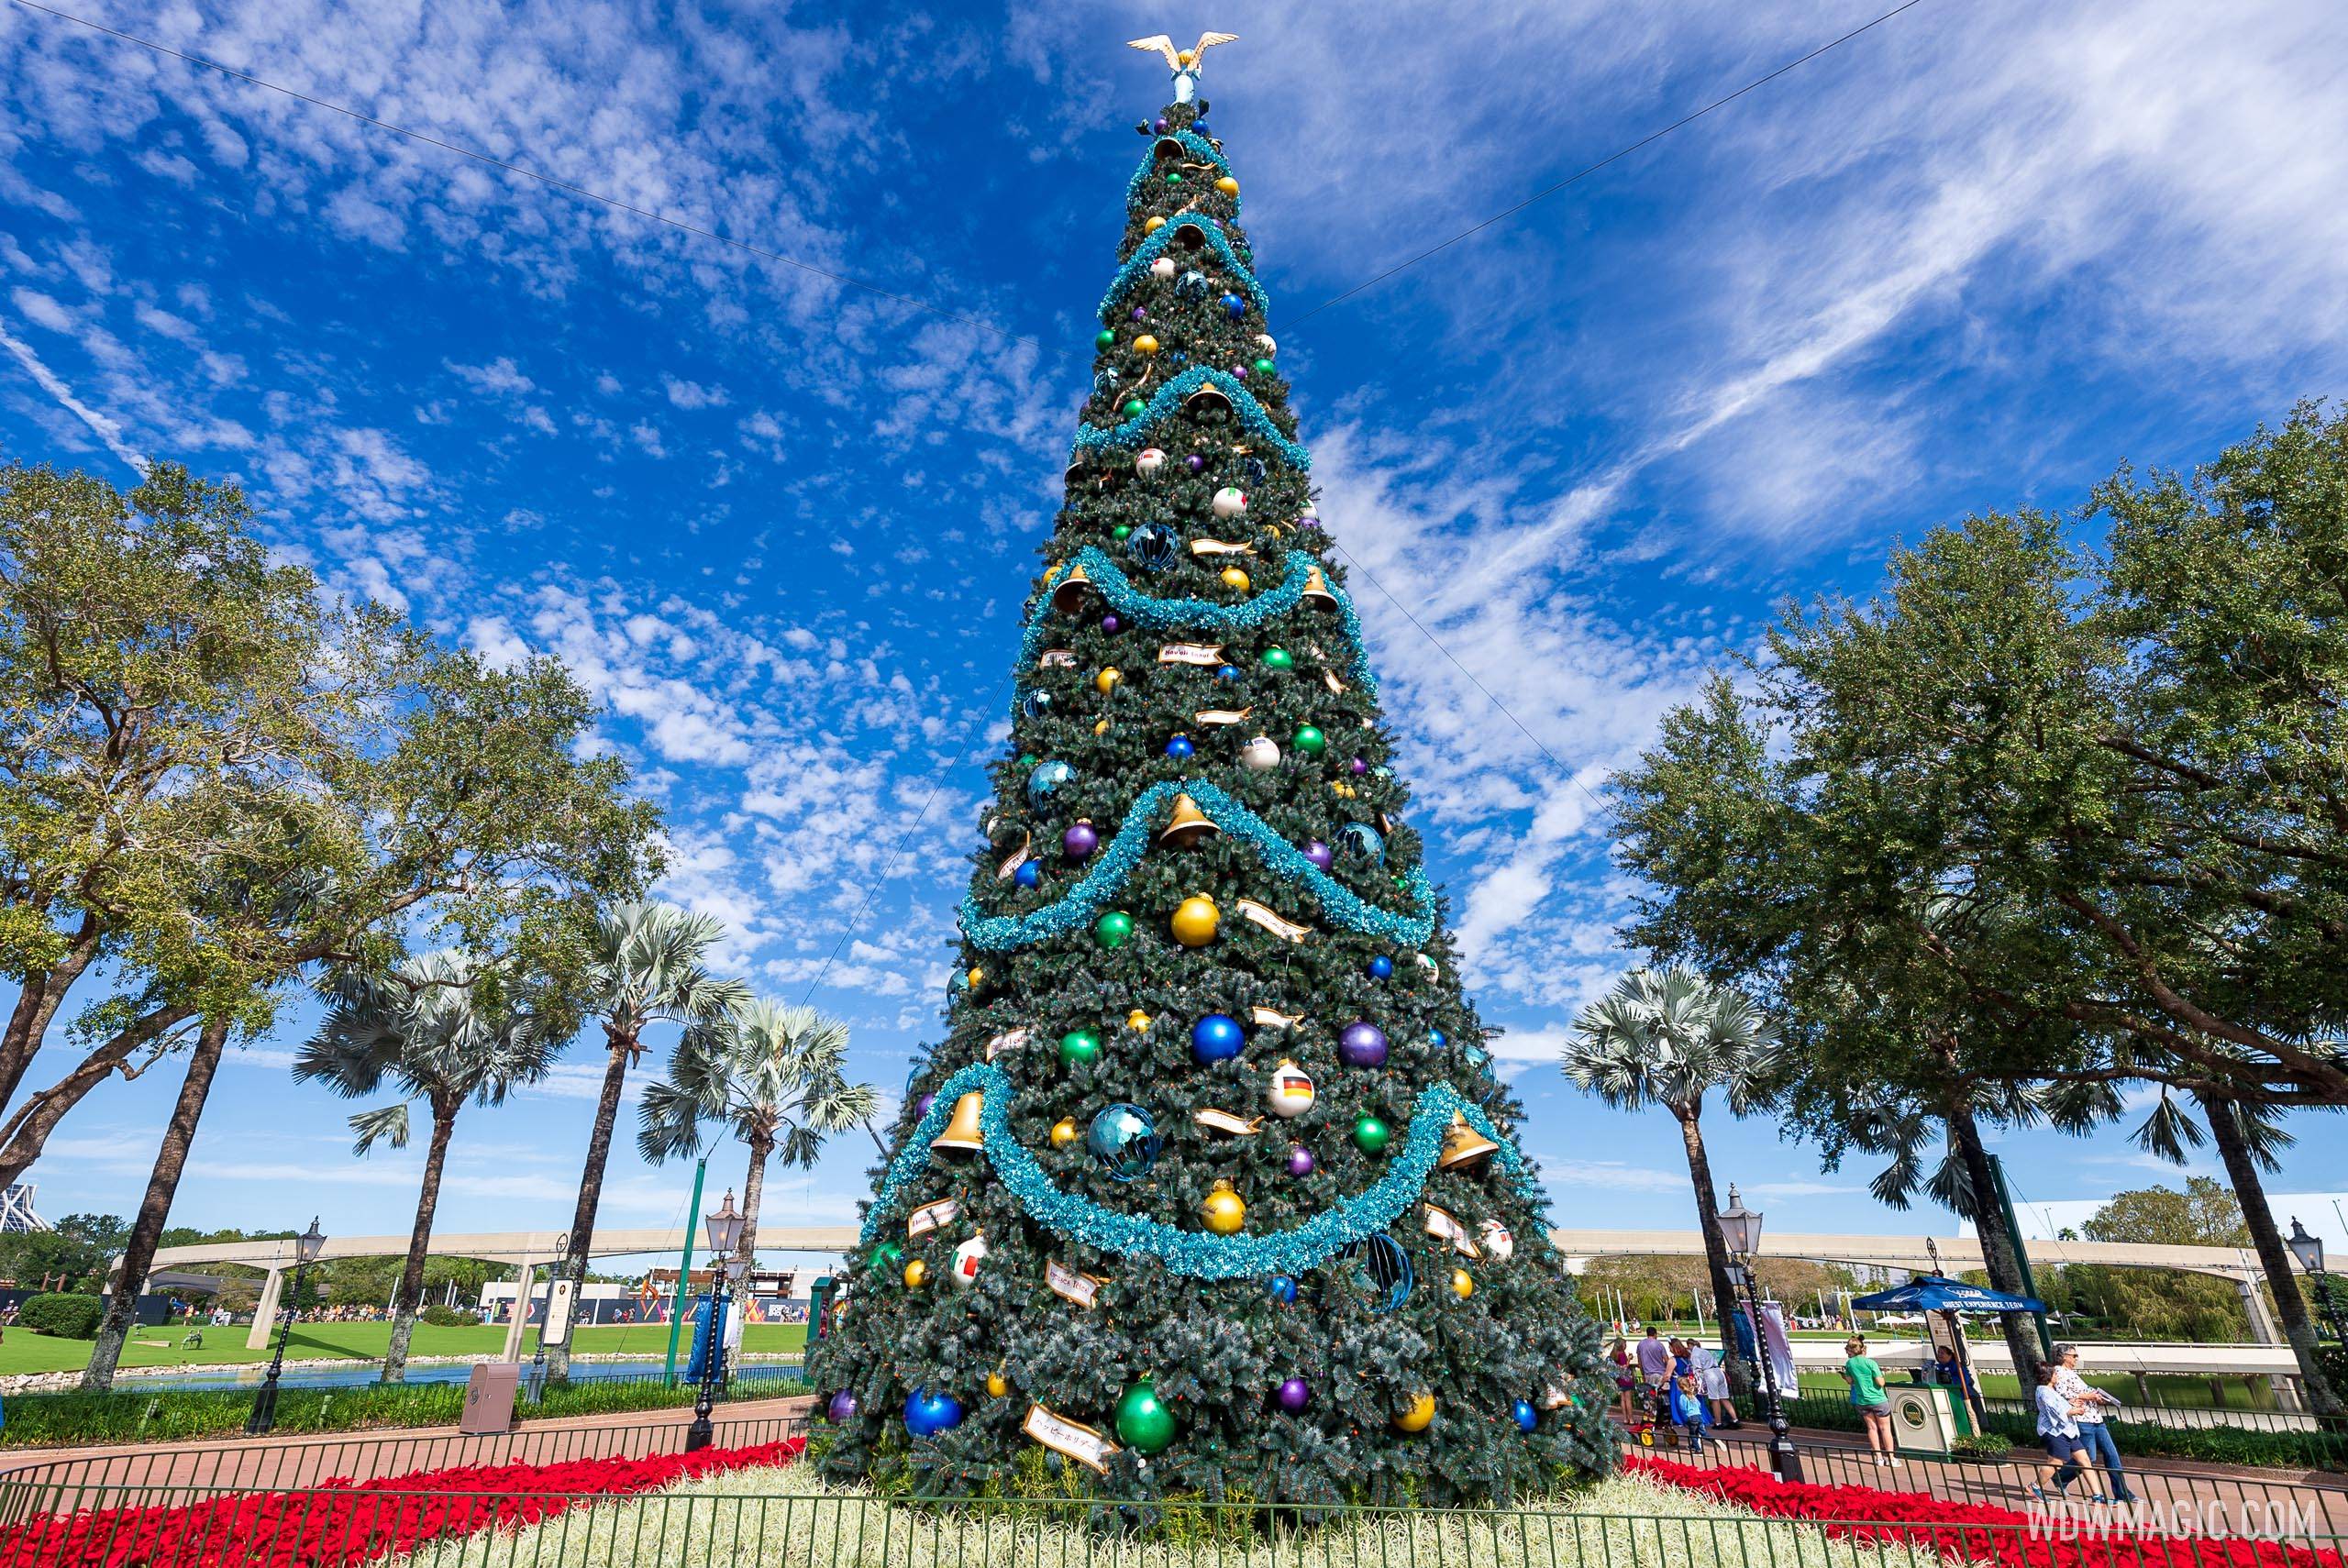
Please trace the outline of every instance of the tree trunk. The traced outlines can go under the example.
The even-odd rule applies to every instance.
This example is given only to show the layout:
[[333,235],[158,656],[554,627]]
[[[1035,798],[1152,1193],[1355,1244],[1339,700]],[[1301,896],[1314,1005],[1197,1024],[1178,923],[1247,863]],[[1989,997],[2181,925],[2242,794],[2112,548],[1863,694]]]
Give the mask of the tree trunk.
[[83,1098],[116,1073],[137,1076],[122,1066],[132,1055],[197,1013],[194,1007],[173,1006],[148,1014],[89,1052],[74,1068],[56,1083],[28,1097],[0,1128],[0,1186],[14,1185],[37,1161],[44,1150],[47,1137]]
[[118,1272],[80,1386],[86,1392],[109,1391],[125,1340],[135,1320],[137,1302],[170,1211],[185,1161],[229,1032],[228,1019],[206,1020],[192,1052],[178,1099],[165,1128],[142,1201],[118,1263]]
[[[600,1096],[564,1259],[550,1278],[569,1278],[576,1288],[582,1283],[604,1174],[627,1069],[636,1053],[635,1036],[618,1032],[605,1026],[610,1044],[610,1060]],[[567,1379],[570,1329],[567,1324],[560,1344],[541,1343],[549,1379]],[[699,1218],[687,1216],[689,1229]]]
[[759,1138],[749,1141],[749,1161],[746,1175],[743,1204],[744,1220],[737,1249],[737,1256],[747,1261],[754,1260],[759,1211],[765,1170],[773,1145],[770,1139]]
[[[1743,1302],[1729,1275],[1730,1259],[1718,1222],[1718,1199],[1700,1125],[1700,1105],[1695,1102],[1671,1108],[1681,1127],[1686,1156],[1694,1190],[1700,1231],[1716,1302]],[[1753,1375],[1745,1365],[1729,1315],[1722,1315],[1718,1321],[1722,1345],[1723,1368],[1734,1388],[1749,1385]],[[1761,1353],[1761,1324],[1754,1324],[1757,1352]]]
[[2343,1415],[2342,1401],[2321,1369],[2318,1336],[2293,1271],[2291,1256],[2277,1229],[2264,1190],[2258,1161],[2243,1138],[2232,1104],[2201,1098],[2200,1102],[2265,1275],[2286,1340],[2291,1347],[2310,1407],[2320,1418]]
[[16,1094],[33,1057],[44,1042],[46,1031],[69,990],[80,978],[98,951],[103,929],[96,916],[86,913],[60,962],[38,972],[18,975],[19,997],[0,1036],[0,1106],[5,1106]]
[[[1969,1216],[1975,1225],[1990,1286],[1999,1291],[2017,1296],[2024,1294],[2015,1239],[2006,1222],[2003,1208],[1998,1199],[1997,1181],[1970,1106],[1961,1096],[1951,1096],[1944,1114],[1966,1169],[1974,1198],[1974,1213]],[[2022,1389],[2035,1389],[2044,1357],[2029,1313],[2000,1313],[2000,1325]]]
[[403,1382],[423,1287],[425,1269],[446,1155],[460,1100],[445,1102],[437,1098],[430,1103],[433,1123],[418,1202],[404,1265],[395,1298],[393,1327],[382,1375],[384,1383]]

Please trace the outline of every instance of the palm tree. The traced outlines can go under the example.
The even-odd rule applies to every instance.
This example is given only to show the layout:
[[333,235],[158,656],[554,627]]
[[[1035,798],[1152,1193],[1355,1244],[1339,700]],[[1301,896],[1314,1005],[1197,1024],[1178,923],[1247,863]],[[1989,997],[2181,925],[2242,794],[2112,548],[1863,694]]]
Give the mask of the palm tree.
[[468,1102],[500,1105],[514,1088],[546,1077],[565,1041],[516,997],[510,974],[447,950],[402,963],[385,976],[338,970],[327,977],[331,1003],[316,1034],[296,1053],[295,1081],[319,1080],[348,1099],[371,1095],[389,1078],[402,1096],[397,1101],[351,1116],[356,1153],[363,1156],[381,1140],[402,1149],[409,1143],[412,1102],[423,1099],[432,1121],[420,1193],[398,1294],[382,1379],[402,1382],[424,1281],[425,1265],[445,1160],[458,1114]]
[[1716,986],[1685,966],[1636,969],[1623,976],[1605,996],[1585,1007],[1575,1020],[1575,1038],[1564,1050],[1562,1069],[1578,1086],[1621,1110],[1665,1108],[1679,1122],[1716,1303],[1722,1305],[1723,1363],[1733,1380],[1746,1377],[1738,1343],[1725,1330],[1727,1306],[1737,1299],[1719,1225],[1717,1195],[1700,1128],[1703,1101],[1710,1090],[1721,1089],[1733,1114],[1744,1116],[1767,1101],[1778,1037],[1773,1024],[1749,999],[1732,988]]
[[754,1257],[764,1176],[769,1158],[779,1154],[785,1167],[813,1168],[827,1136],[854,1127],[872,1115],[879,1098],[870,1085],[847,1083],[843,1070],[849,1034],[846,1024],[807,1009],[758,998],[724,1021],[686,1030],[671,1055],[668,1078],[647,1088],[641,1100],[638,1147],[645,1159],[656,1165],[673,1155],[700,1152],[703,1120],[726,1121],[749,1149],[742,1229],[736,1256],[747,1262]]
[[[725,933],[720,922],[670,904],[631,901],[599,914],[590,939],[582,1011],[603,1019],[609,1055],[559,1277],[582,1281],[626,1071],[642,1055],[641,1033],[655,1021],[677,1022],[689,1028],[720,1023],[750,999],[747,986],[739,980],[714,978],[704,966],[705,956]],[[548,1375],[560,1380],[568,1375],[569,1328],[559,1343],[544,1344]]]

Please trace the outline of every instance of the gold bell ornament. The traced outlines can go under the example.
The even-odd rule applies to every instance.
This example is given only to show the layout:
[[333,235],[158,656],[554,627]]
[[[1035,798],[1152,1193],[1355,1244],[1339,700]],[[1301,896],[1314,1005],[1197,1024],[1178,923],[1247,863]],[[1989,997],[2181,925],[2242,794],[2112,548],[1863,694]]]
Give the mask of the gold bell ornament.
[[1187,792],[1177,795],[1172,817],[1167,828],[1160,833],[1158,842],[1161,846],[1188,846],[1219,834],[1221,830],[1202,811]]
[[1424,1430],[1431,1425],[1435,1410],[1435,1399],[1432,1392],[1420,1392],[1406,1411],[1393,1419],[1393,1425],[1402,1431],[1414,1433]]
[[1335,612],[1339,606],[1339,602],[1325,581],[1322,569],[1318,566],[1309,569],[1305,586],[1300,597],[1304,602],[1324,612]]
[[1468,1125],[1462,1113],[1455,1111],[1453,1121],[1445,1134],[1443,1150],[1438,1162],[1440,1168],[1446,1170],[1468,1169],[1479,1165],[1494,1153],[1499,1145]]
[[947,1128],[931,1142],[931,1149],[972,1153],[980,1151],[984,1145],[979,1121],[983,1099],[981,1091],[972,1090],[958,1096]]
[[1206,1229],[1214,1234],[1226,1235],[1237,1232],[1245,1222],[1246,1206],[1228,1179],[1218,1179],[1202,1204],[1202,1212]]
[[1050,1131],[1050,1142],[1055,1148],[1065,1147],[1075,1143],[1080,1134],[1072,1118],[1064,1118],[1054,1124]]
[[1201,892],[1185,899],[1173,914],[1170,922],[1172,933],[1178,942],[1186,947],[1202,947],[1214,939],[1220,925],[1220,911],[1213,899]]
[[1078,564],[1053,588],[1050,601],[1055,610],[1065,614],[1075,614],[1083,608],[1088,598],[1094,591],[1082,566]]

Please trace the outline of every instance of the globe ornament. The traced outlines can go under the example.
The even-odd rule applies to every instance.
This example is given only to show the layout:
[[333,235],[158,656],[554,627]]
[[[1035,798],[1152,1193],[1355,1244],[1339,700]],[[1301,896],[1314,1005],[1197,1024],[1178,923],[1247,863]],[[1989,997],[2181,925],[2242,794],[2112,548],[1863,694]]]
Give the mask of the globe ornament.
[[1293,1059],[1283,1059],[1272,1071],[1266,1096],[1268,1108],[1275,1114],[1286,1119],[1294,1119],[1311,1109],[1314,1099],[1314,1087],[1311,1078]]
[[1512,1417],[1521,1430],[1529,1433],[1538,1429],[1539,1412],[1531,1401],[1519,1397],[1514,1402],[1512,1408]]
[[1353,1132],[1354,1142],[1366,1154],[1376,1155],[1383,1153],[1392,1140],[1392,1131],[1380,1118],[1366,1113],[1357,1119]]
[[1143,478],[1153,478],[1162,469],[1167,460],[1167,454],[1161,449],[1153,447],[1143,449],[1136,457],[1135,464],[1136,473]]
[[1179,270],[1172,259],[1161,256],[1153,261],[1149,270],[1153,278],[1162,281],[1173,280]]
[[1072,1118],[1062,1118],[1052,1126],[1049,1135],[1050,1143],[1054,1148],[1061,1148],[1076,1142],[1080,1134]]
[[1130,938],[1133,929],[1132,916],[1123,911],[1110,911],[1101,915],[1094,923],[1093,933],[1096,944],[1104,950],[1113,950],[1123,945]]
[[1210,1232],[1219,1235],[1235,1234],[1245,1223],[1246,1206],[1228,1179],[1219,1179],[1202,1204],[1202,1220]]
[[1240,752],[1240,759],[1244,766],[1254,770],[1268,770],[1277,767],[1280,761],[1281,754],[1279,745],[1267,735],[1258,734],[1244,744]]
[[1213,498],[1212,506],[1215,517],[1227,520],[1243,516],[1247,510],[1248,501],[1245,492],[1235,487],[1226,486],[1218,490]]
[[1100,1037],[1089,1031],[1076,1030],[1064,1034],[1058,1043],[1058,1054],[1062,1064],[1072,1066],[1091,1062],[1101,1054]]
[[1191,1033],[1191,1046],[1194,1057],[1202,1065],[1229,1059],[1237,1055],[1245,1045],[1244,1031],[1236,1020],[1227,1014],[1213,1013],[1203,1016],[1194,1023]]
[[1268,1291],[1272,1299],[1283,1305],[1294,1305],[1298,1297],[1298,1285],[1294,1278],[1284,1274],[1273,1275],[1268,1284]]
[[1335,846],[1337,854],[1347,861],[1375,866],[1383,864],[1385,856],[1385,841],[1375,828],[1366,823],[1346,823],[1336,831]]
[[1023,715],[1030,719],[1040,719],[1050,712],[1054,701],[1052,693],[1047,690],[1038,689],[1028,690],[1023,695],[1020,705]]
[[1415,1396],[1404,1412],[1393,1417],[1393,1425],[1401,1431],[1414,1433],[1423,1431],[1430,1426],[1435,1413],[1435,1399],[1432,1392],[1421,1392]]
[[1275,671],[1287,671],[1293,668],[1293,657],[1286,649],[1276,646],[1266,650],[1259,658],[1263,668]]
[[958,1426],[963,1418],[961,1406],[950,1394],[917,1388],[907,1397],[903,1410],[903,1421],[908,1433],[917,1439],[925,1439]]
[[1017,886],[1023,889],[1031,889],[1037,888],[1041,880],[1041,871],[1039,864],[1032,860],[1022,863],[1014,871],[1013,878]]
[[1171,929],[1176,940],[1184,946],[1195,948],[1203,946],[1214,939],[1220,925],[1220,911],[1213,900],[1204,894],[1195,894],[1183,900],[1171,918]]
[[1346,1066],[1365,1069],[1373,1069],[1384,1066],[1390,1055],[1390,1043],[1383,1031],[1368,1021],[1357,1021],[1347,1025],[1339,1034],[1338,1055]]
[[834,1425],[844,1425],[855,1419],[858,1412],[859,1405],[855,1396],[847,1390],[842,1389],[832,1394],[826,1408],[827,1417]]
[[1162,1148],[1162,1139],[1148,1110],[1131,1102],[1116,1102],[1096,1113],[1085,1136],[1086,1148],[1113,1179],[1123,1182],[1136,1179],[1149,1171]]
[[1183,271],[1176,282],[1175,290],[1177,297],[1188,301],[1203,301],[1209,293],[1209,282],[1204,273],[1195,269]]
[[1064,760],[1053,759],[1037,763],[1029,773],[1025,786],[1025,794],[1031,809],[1042,812],[1058,792],[1073,778],[1073,767]]
[[1089,821],[1080,821],[1064,832],[1062,843],[1063,854],[1068,860],[1080,863],[1088,859],[1099,847],[1099,834]]
[[1162,570],[1171,566],[1176,559],[1179,541],[1175,530],[1164,522],[1152,522],[1138,525],[1125,542],[1125,550],[1135,564],[1148,570]]
[[1290,1413],[1299,1413],[1305,1409],[1310,1402],[1311,1396],[1309,1384],[1302,1377],[1291,1377],[1282,1381],[1276,1393],[1276,1400],[1281,1409]]
[[1338,1257],[1355,1265],[1341,1275],[1346,1283],[1365,1293],[1373,1310],[1393,1311],[1407,1299],[1415,1278],[1408,1254],[1390,1235],[1381,1231],[1341,1249]]
[[1326,745],[1325,737],[1317,727],[1308,724],[1300,727],[1292,738],[1291,745],[1294,749],[1305,755],[1317,757],[1324,752]]
[[1172,1443],[1177,1431],[1173,1415],[1157,1397],[1149,1376],[1144,1375],[1124,1392],[1114,1410],[1114,1428],[1121,1441],[1141,1454],[1151,1455],[1161,1452]]

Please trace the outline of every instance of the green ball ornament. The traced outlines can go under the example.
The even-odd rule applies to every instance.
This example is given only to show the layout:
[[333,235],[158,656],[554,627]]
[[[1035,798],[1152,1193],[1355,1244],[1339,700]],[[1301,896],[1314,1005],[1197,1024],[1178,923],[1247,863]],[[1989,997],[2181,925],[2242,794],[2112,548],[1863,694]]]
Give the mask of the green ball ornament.
[[1096,348],[1104,350],[1113,347],[1116,341],[1114,332],[1109,329],[1104,329],[1095,336]]
[[[1274,372],[1275,367],[1274,361],[1268,358],[1259,358],[1253,361],[1252,369],[1259,375],[1268,375]],[[1107,337],[1112,335],[1104,333],[1102,337]],[[1106,347],[1105,342],[1102,347]]]
[[1114,1423],[1117,1435],[1124,1443],[1142,1454],[1156,1454],[1170,1445],[1176,1434],[1175,1419],[1157,1396],[1149,1376],[1143,1376],[1124,1392],[1115,1408]]
[[1118,525],[1113,530],[1113,536],[1119,541],[1124,541],[1131,536],[1134,528],[1129,525]]
[[1322,755],[1325,749],[1325,738],[1316,727],[1308,724],[1299,728],[1292,738],[1292,749],[1314,756]]
[[1032,769],[1038,765],[1039,759],[1034,754],[1023,753],[1018,759],[1017,767],[1023,769]]
[[1178,185],[1184,182],[1183,177],[1180,171],[1168,171],[1166,177],[1166,183],[1172,185]]
[[1105,950],[1113,950],[1124,944],[1133,933],[1133,920],[1129,914],[1121,911],[1112,911],[1102,915],[1095,922],[1093,933],[1097,945]]
[[1293,657],[1284,647],[1273,646],[1263,653],[1259,661],[1263,668],[1276,671],[1287,671],[1293,668]]
[[1391,1142],[1392,1132],[1387,1124],[1375,1116],[1366,1114],[1358,1118],[1354,1127],[1353,1137],[1357,1146],[1366,1154],[1375,1155],[1383,1153]]
[[1137,418],[1146,412],[1146,406],[1140,399],[1130,399],[1123,406],[1122,412],[1126,419]]
[[883,1242],[875,1248],[869,1264],[874,1274],[886,1275],[894,1272],[901,1264],[903,1256],[903,1249],[900,1243],[892,1240]]
[[1100,1038],[1090,1031],[1077,1030],[1064,1034],[1058,1043],[1058,1054],[1063,1064],[1071,1066],[1093,1061],[1099,1055],[1102,1047]]

